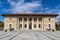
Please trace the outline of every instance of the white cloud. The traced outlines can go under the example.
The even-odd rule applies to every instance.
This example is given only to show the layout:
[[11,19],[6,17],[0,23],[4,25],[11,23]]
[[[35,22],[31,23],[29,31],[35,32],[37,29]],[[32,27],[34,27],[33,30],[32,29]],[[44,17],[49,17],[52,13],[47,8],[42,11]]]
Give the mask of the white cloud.
[[[12,9],[11,9],[14,13],[19,12],[17,13],[24,12],[25,11],[31,13],[29,12],[33,12],[33,10],[40,6],[42,6],[39,2],[41,1],[37,2],[39,1],[33,1],[29,3],[30,2],[24,2],[24,0],[20,0],[16,3],[15,1],[9,0],[8,1],[11,5]],[[13,7],[12,8],[12,6],[13,6]]]
[[46,12],[46,13],[55,14],[60,14],[60,5],[59,5],[54,8],[49,9],[51,8],[45,8]]
[[[23,2],[26,0],[17,0],[17,2],[13,0],[8,0],[8,3],[10,3],[12,13],[13,12],[14,13],[18,12],[19,13],[23,13],[25,11],[27,13],[33,13],[34,10],[38,10],[39,12],[39,10],[41,11],[38,13],[43,12],[43,11],[40,10],[43,10],[44,10],[43,5],[42,7],[42,2],[43,1],[39,0],[38,1],[32,0],[32,2]],[[53,9],[51,9],[46,7],[45,10],[45,12],[48,13],[53,14],[51,13],[56,13],[60,14],[60,8],[59,10],[60,6],[60,5],[59,5],[55,7],[56,9],[51,8]],[[38,9],[38,7],[39,7],[39,8]]]
[[11,5],[15,5],[15,1],[9,0],[8,1]]

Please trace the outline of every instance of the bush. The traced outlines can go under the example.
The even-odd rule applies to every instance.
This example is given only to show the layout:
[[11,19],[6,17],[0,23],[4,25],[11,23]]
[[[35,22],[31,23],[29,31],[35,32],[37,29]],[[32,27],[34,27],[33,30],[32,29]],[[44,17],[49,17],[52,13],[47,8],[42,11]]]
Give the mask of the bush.
[[52,29],[52,32],[54,32],[54,29]]
[[7,29],[4,31],[7,32]]
[[56,23],[56,30],[59,31],[60,31],[60,23],[58,26]]

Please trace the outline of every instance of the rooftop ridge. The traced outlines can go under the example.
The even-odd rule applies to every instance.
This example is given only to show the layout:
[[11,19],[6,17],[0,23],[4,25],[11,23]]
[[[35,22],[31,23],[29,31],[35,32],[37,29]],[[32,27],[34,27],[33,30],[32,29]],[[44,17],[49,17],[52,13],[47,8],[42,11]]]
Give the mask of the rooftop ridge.
[[58,16],[58,14],[2,14],[2,16]]

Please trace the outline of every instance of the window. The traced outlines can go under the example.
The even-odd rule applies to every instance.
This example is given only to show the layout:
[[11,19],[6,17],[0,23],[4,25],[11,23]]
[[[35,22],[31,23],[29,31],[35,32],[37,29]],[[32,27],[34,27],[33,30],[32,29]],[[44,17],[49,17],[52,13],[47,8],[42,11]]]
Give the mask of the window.
[[12,27],[12,24],[9,24],[9,29],[13,28]]
[[37,21],[37,18],[34,18],[34,21]]
[[24,21],[27,21],[27,18],[24,18]]
[[49,20],[50,22],[50,17]]
[[24,28],[27,28],[27,24],[23,25],[26,27]]
[[10,21],[12,18],[13,17],[10,17]]
[[9,27],[12,27],[12,25],[11,23]]
[[32,21],[32,18],[29,18],[29,21]]
[[36,24],[34,24],[34,28],[36,28]]
[[51,24],[49,24],[49,29],[51,26]]
[[22,21],[22,18],[20,18],[19,21]]
[[40,23],[39,25],[39,29],[41,27]]
[[22,28],[22,24],[20,24],[20,28]]
[[39,18],[39,21],[43,20],[41,19],[43,18]]

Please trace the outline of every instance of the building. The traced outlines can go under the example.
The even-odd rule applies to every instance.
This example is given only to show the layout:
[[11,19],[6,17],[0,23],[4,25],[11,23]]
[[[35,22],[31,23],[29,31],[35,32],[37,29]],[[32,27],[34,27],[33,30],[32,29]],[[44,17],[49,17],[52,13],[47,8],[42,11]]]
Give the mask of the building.
[[4,30],[10,30],[8,29],[13,28],[15,30],[43,30],[52,29],[56,30],[55,25],[55,17],[59,15],[56,14],[5,14],[1,15],[4,16]]

